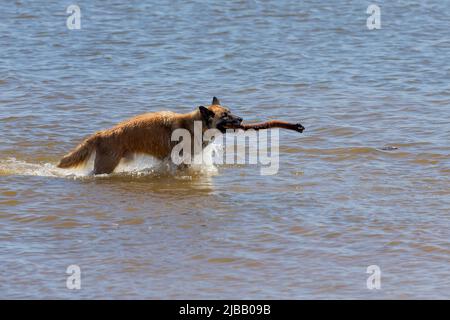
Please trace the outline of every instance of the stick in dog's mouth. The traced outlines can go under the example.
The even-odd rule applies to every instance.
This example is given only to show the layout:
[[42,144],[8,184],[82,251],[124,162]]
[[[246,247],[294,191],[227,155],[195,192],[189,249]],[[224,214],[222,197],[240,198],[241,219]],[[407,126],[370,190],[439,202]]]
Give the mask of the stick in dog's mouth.
[[260,130],[274,128],[281,128],[296,131],[301,133],[306,129],[299,123],[291,123],[283,121],[277,120],[273,120],[271,121],[263,122],[259,123],[247,124],[227,124],[224,128],[231,129],[240,129],[247,130],[251,129],[256,130]]

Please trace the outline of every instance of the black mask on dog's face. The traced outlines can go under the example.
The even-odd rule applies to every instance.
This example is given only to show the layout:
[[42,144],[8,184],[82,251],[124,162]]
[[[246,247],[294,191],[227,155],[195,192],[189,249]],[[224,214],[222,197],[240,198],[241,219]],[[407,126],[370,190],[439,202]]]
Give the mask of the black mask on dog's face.
[[225,133],[227,127],[237,126],[240,125],[243,120],[241,117],[236,116],[232,114],[228,108],[221,106],[219,100],[214,96],[212,103],[209,107],[200,106],[199,109],[202,115],[202,117],[207,126],[208,129],[215,128],[219,130],[220,132]]

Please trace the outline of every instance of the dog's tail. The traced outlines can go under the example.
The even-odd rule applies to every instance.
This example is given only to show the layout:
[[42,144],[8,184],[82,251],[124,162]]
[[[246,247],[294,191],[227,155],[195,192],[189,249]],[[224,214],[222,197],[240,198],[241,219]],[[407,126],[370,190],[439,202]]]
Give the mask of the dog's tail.
[[85,140],[79,145],[71,152],[62,158],[57,166],[60,168],[68,168],[80,165],[81,164],[88,159],[92,152],[95,150],[98,139],[98,135],[93,135]]

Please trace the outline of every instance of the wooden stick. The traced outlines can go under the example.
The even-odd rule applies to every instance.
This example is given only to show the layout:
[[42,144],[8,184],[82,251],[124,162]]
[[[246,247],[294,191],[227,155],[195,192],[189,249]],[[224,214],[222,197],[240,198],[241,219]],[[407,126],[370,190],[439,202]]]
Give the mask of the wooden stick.
[[248,130],[251,129],[256,130],[260,130],[274,128],[281,128],[296,131],[302,133],[305,129],[300,123],[296,123],[296,124],[283,121],[276,120],[272,120],[272,121],[250,124],[243,124],[237,125],[227,126],[227,128],[238,129]]

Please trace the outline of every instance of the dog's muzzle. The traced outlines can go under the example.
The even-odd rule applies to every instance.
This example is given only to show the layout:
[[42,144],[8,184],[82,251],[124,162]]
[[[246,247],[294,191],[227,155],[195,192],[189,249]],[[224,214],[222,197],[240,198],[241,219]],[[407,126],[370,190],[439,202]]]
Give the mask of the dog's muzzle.
[[238,117],[234,117],[234,118],[220,122],[217,126],[218,129],[223,133],[227,132],[226,131],[226,129],[230,129],[235,128],[240,126],[243,120],[242,118]]

